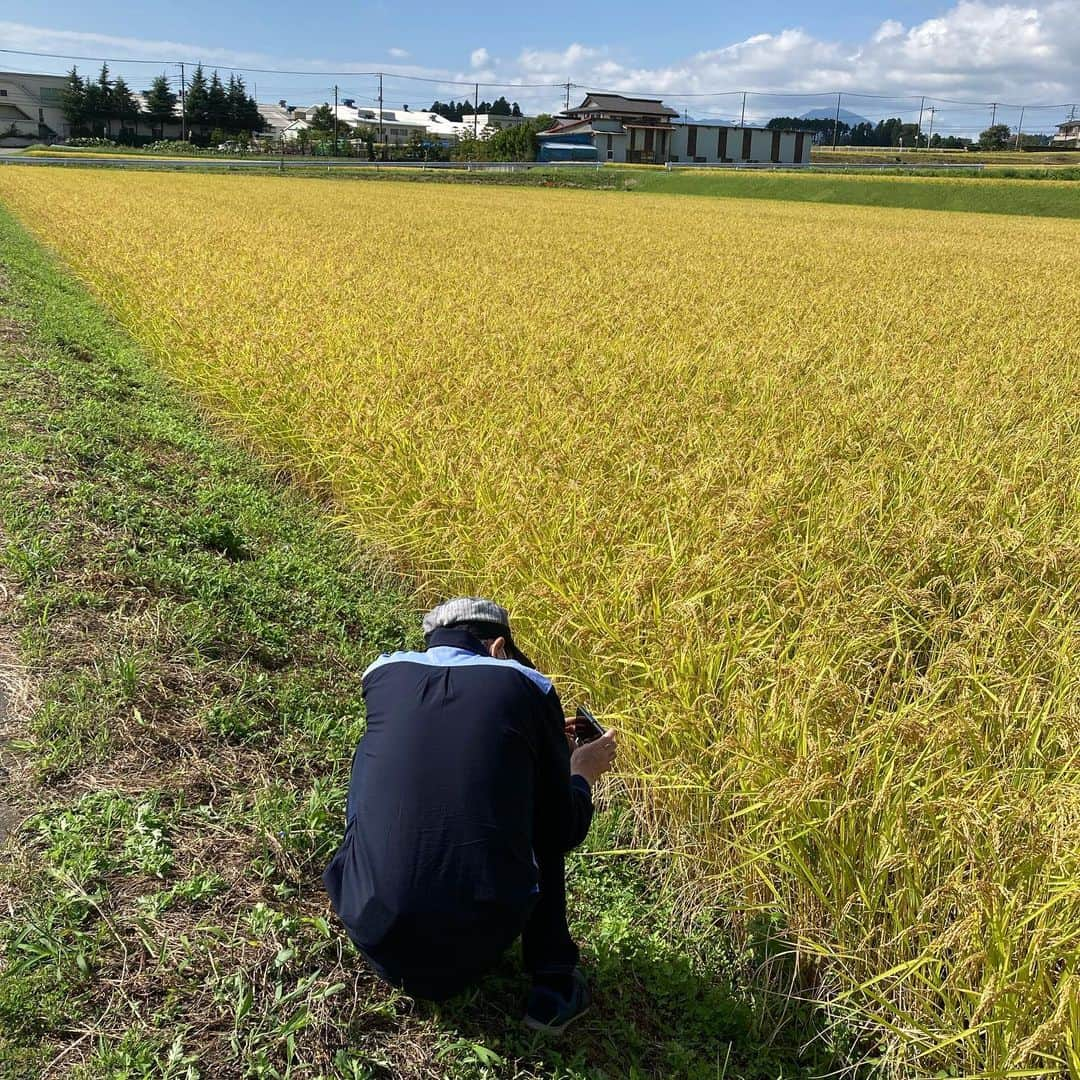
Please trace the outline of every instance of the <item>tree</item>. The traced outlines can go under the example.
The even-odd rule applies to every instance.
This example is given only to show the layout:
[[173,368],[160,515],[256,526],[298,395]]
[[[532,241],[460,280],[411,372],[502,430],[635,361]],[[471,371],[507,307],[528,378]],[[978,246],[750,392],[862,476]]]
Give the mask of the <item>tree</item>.
[[513,102],[511,110],[511,115],[514,117],[520,117],[523,115],[519,105],[517,102]]
[[165,124],[175,120],[178,96],[171,88],[167,77],[163,74],[154,78],[150,87],[145,93],[145,108],[152,127],[160,128],[160,136],[164,138],[165,130]]
[[874,141],[875,137],[875,128],[873,124],[868,121],[862,121],[852,126],[850,130],[849,137],[850,145],[855,146],[868,146],[875,145]]
[[106,134],[112,106],[112,83],[109,77],[107,64],[103,63],[97,82],[87,81],[85,88],[85,116],[86,122],[94,133]]
[[262,131],[265,125],[254,98],[247,94],[246,87],[241,76],[231,75],[226,93],[227,103],[227,129],[234,133]]
[[198,63],[184,95],[184,113],[189,129],[194,126],[204,127],[208,124],[209,116],[209,88],[202,65]]
[[309,126],[313,131],[322,132],[332,132],[334,129],[334,113],[329,104],[324,102],[323,104],[314,109],[307,118]]
[[375,144],[377,133],[376,129],[367,125],[359,125],[356,130],[356,136],[364,142],[366,146],[367,156],[369,161],[375,159]]
[[918,139],[920,136],[918,125],[914,123],[907,123],[901,125],[899,133],[899,143],[905,147],[914,147],[918,145]]
[[61,109],[65,120],[73,133],[83,129],[88,119],[86,85],[74,66],[68,74],[68,81],[61,95]]
[[971,139],[951,135],[943,137],[938,133],[934,133],[930,141],[931,148],[952,149],[964,149],[971,145],[972,141]]
[[788,116],[770,118],[766,126],[770,130],[786,130],[799,129],[813,132],[813,141],[818,144],[831,144],[834,140],[834,125],[838,133],[838,141],[842,143],[848,142],[851,129],[849,125],[843,121],[836,124],[834,118],[820,118],[806,119]]
[[245,87],[241,78],[231,73],[226,94],[226,116],[227,126],[230,131],[239,132],[246,128],[246,116],[247,96]]
[[111,111],[120,121],[121,132],[132,129],[137,129],[140,107],[123,78],[118,77],[112,87],[111,100]]
[[978,143],[980,149],[989,150],[1002,150],[1008,148],[1011,132],[1009,126],[1005,124],[995,124],[980,133]]
[[215,129],[225,129],[228,125],[228,103],[226,91],[216,68],[212,74],[207,93],[207,123]]
[[494,160],[525,161],[536,160],[539,148],[535,133],[544,130],[550,125],[551,120],[549,116],[544,115],[495,132],[487,141],[490,149],[490,155]]

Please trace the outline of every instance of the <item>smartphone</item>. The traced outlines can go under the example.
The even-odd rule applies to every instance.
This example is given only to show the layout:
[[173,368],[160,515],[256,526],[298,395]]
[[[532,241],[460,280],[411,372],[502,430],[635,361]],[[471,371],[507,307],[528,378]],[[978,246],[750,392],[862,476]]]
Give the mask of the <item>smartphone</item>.
[[575,739],[578,746],[591,742],[599,738],[604,734],[605,730],[588,708],[584,706],[578,706],[575,716]]

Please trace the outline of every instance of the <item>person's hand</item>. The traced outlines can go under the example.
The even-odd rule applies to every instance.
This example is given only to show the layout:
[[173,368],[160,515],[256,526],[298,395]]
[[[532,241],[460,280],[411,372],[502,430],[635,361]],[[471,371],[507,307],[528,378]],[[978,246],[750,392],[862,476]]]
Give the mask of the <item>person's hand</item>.
[[576,718],[572,717],[564,717],[564,731],[571,754],[576,750],[577,746],[576,736],[577,726]]
[[581,775],[592,787],[597,779],[611,768],[614,762],[616,750],[616,733],[614,729],[608,729],[600,738],[575,748],[571,754],[570,770],[572,775]]

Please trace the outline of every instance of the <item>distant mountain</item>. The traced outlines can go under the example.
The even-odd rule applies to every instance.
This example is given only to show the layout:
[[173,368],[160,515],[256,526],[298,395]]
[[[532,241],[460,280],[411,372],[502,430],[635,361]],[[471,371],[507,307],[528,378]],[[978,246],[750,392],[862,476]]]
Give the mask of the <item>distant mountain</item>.
[[[828,108],[819,108],[805,112],[801,118],[806,120],[821,119],[832,120],[836,118],[836,110]],[[864,117],[842,107],[839,111],[839,120],[851,126],[862,123],[871,123]]]

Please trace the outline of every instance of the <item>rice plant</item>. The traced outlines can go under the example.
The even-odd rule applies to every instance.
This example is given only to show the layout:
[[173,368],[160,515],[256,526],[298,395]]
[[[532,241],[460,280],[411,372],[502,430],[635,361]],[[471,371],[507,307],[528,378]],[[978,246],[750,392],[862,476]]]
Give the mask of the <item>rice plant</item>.
[[621,786],[688,915],[716,908],[737,934],[769,915],[798,955],[791,992],[820,996],[836,1018],[880,1034],[881,1059],[899,1075],[1080,1076],[1080,346],[1075,323],[1079,224],[1065,220],[599,192],[8,168],[0,173],[0,197],[65,258],[170,373],[269,461],[332,493],[344,522],[414,579],[422,596],[491,592],[510,604],[529,652],[624,733]]

